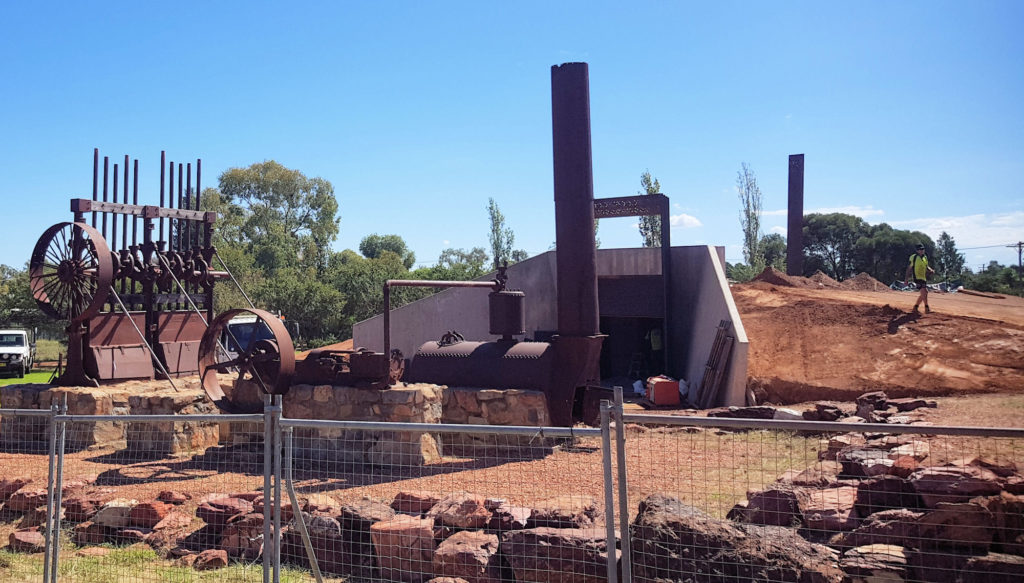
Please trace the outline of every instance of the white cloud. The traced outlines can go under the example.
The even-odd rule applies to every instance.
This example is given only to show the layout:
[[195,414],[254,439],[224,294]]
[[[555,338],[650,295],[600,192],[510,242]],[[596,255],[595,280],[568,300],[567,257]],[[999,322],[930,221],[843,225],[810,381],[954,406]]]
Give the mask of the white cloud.
[[693,216],[685,213],[681,213],[677,215],[670,215],[670,225],[674,227],[678,226],[684,228],[693,228],[703,226],[700,220]]
[[770,229],[771,234],[772,233],[777,233],[783,235],[781,236],[786,236],[787,234],[787,228],[785,227],[779,226],[775,226]]
[[904,221],[892,221],[892,226],[903,229],[922,231],[935,239],[945,230],[954,238],[959,248],[976,247],[1008,244],[1019,240],[1024,228],[1024,210],[1006,213],[990,214],[985,213],[962,216],[922,218]]
[[446,246],[450,245],[450,241],[448,240],[444,240],[443,243]]

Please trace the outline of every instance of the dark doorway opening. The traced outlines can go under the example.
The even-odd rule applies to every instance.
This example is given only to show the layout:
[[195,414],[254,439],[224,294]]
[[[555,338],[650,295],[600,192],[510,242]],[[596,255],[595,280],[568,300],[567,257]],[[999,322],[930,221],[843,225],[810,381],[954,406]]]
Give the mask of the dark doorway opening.
[[663,319],[659,318],[601,316],[600,321],[601,333],[608,335],[603,344],[600,360],[600,371],[603,384],[617,384],[628,388],[635,380],[644,380],[648,377],[663,373],[663,352],[665,345],[663,337]]

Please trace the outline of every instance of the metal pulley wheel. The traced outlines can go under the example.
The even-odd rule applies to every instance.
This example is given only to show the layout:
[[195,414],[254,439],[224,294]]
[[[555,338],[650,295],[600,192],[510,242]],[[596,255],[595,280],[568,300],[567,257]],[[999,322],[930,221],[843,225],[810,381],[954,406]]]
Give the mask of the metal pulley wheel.
[[[285,394],[289,389],[295,369],[295,351],[291,338],[280,319],[266,311],[255,309],[236,309],[224,312],[210,323],[200,342],[199,351],[199,369],[203,388],[212,401],[223,411],[229,413],[259,413],[263,407],[261,394]],[[232,379],[222,379],[219,375],[232,375]]]
[[109,249],[101,234],[95,229],[84,223],[61,222],[47,229],[35,245],[30,262],[30,284],[33,296],[42,312],[56,319],[66,319],[72,322],[83,321],[97,314],[106,302],[115,270]]

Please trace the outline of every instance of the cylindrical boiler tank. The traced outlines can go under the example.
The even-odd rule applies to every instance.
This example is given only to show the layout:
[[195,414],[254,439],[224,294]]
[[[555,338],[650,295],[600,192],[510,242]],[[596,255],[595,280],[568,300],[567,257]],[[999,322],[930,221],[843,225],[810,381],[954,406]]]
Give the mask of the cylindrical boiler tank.
[[495,342],[463,341],[447,344],[431,341],[425,343],[418,349],[405,374],[406,382],[427,382],[451,386],[533,390],[544,391],[550,386],[555,359],[552,344],[544,342],[517,342],[500,340]]

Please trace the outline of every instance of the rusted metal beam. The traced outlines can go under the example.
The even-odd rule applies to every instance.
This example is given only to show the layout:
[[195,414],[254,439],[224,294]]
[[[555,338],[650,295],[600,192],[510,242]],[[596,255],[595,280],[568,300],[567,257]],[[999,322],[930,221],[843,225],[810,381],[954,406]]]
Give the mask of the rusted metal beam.
[[215,212],[168,208],[163,208],[156,206],[93,201],[88,199],[71,199],[71,212],[104,212],[116,214],[134,215],[145,218],[171,218],[214,223],[217,217]]

